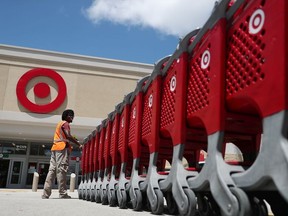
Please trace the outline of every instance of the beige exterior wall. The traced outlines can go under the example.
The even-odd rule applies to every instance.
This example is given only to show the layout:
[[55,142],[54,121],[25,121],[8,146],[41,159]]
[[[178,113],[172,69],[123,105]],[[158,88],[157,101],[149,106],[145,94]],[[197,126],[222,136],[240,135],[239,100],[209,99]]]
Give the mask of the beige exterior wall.
[[2,111],[4,108],[4,100],[6,92],[8,76],[9,74],[9,68],[11,68],[7,65],[1,65],[0,63],[0,107]]
[[77,82],[77,86],[74,90],[74,98],[73,102],[76,103],[82,101],[86,103],[81,106],[76,105],[78,104],[72,104],[76,107],[78,107],[78,111],[81,116],[101,118],[107,116],[108,112],[114,110],[116,104],[122,101],[124,95],[134,90],[136,84],[136,80],[132,79],[127,79],[115,77],[96,76],[90,75],[78,75]]
[[[74,123],[75,128],[82,131],[82,137],[97,126],[102,119],[107,117],[107,114],[114,110],[115,106],[122,101],[124,96],[135,89],[137,81],[143,77],[149,75],[153,69],[153,65],[121,61],[60,53],[9,46],[0,45],[0,130],[5,122],[5,127],[17,128],[20,124],[26,126],[31,125],[40,129],[48,127],[49,133],[53,132],[56,122],[60,120],[63,110],[70,108],[74,110],[76,115]],[[25,108],[19,103],[16,93],[16,87],[18,82],[22,75],[34,68],[48,68],[57,72],[65,81],[67,88],[67,96],[65,102],[53,112],[44,114],[35,114]],[[54,81],[47,77],[36,77],[29,82],[26,88],[27,96],[31,102],[39,104],[46,104],[54,100],[58,94],[57,89],[57,85]],[[47,83],[51,86],[51,96],[47,99],[36,98],[33,92],[33,87],[39,81]],[[4,134],[0,132],[0,138],[6,138],[13,137],[13,133],[6,137],[7,133]],[[18,132],[23,134],[26,132]],[[45,139],[44,135],[41,139]],[[21,139],[21,136],[16,136]]]

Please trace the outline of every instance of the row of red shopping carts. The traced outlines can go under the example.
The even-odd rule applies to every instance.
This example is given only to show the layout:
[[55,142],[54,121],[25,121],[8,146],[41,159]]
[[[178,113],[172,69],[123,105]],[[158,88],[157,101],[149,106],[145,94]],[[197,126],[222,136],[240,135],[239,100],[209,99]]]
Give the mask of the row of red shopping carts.
[[[79,198],[122,208],[130,207],[136,210],[148,209],[155,214],[160,214],[167,210],[170,214],[191,215],[267,215],[267,203],[269,203],[275,215],[288,215],[288,149],[287,134],[288,130],[287,111],[288,102],[287,91],[287,41],[288,2],[284,0],[222,0],[215,9],[203,28],[191,32],[182,39],[173,55],[164,58],[157,62],[151,75],[139,81],[135,90],[128,95],[86,139],[82,156],[82,180],[79,186]],[[227,143],[233,143],[242,153],[242,161],[226,161],[224,155]],[[207,152],[204,167],[201,161],[201,153]]]

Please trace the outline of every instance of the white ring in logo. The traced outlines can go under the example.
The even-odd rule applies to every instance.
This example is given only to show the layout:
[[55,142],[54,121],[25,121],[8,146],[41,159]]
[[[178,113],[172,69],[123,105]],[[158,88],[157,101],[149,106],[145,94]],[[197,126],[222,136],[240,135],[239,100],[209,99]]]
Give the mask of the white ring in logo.
[[209,66],[210,62],[210,54],[209,50],[207,50],[203,53],[201,61],[201,68],[204,69],[205,69]]
[[151,109],[153,102],[153,96],[152,93],[149,97],[149,101],[148,105]]
[[134,120],[136,117],[136,107],[134,107],[132,116]]
[[252,15],[249,21],[249,33],[252,34],[257,34],[262,28],[264,24],[265,18],[265,14],[263,10],[261,9],[257,9]]
[[174,92],[174,91],[176,88],[176,76],[175,75],[171,78],[170,83],[170,91],[173,92]]

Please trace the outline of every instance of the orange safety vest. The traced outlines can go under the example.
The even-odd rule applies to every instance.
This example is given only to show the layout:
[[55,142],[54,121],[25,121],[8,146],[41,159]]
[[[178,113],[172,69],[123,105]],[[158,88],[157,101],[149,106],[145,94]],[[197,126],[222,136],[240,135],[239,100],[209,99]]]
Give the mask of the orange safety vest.
[[62,121],[58,123],[54,134],[54,139],[53,144],[51,150],[52,151],[62,150],[66,147],[66,143],[70,142],[69,141],[66,137],[62,129],[62,125],[67,121]]

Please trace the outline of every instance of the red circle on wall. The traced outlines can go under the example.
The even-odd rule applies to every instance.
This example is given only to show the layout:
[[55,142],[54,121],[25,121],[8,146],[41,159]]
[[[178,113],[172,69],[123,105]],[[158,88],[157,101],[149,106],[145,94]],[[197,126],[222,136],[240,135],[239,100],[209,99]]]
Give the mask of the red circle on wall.
[[[17,97],[20,103],[27,109],[33,112],[40,113],[48,113],[53,111],[59,107],[63,103],[65,99],[67,94],[67,90],[65,82],[63,78],[57,73],[53,70],[45,68],[38,68],[27,71],[18,81],[16,88]],[[41,76],[48,77],[54,80],[58,87],[58,94],[56,98],[51,102],[47,104],[36,104],[32,102],[27,98],[26,91],[26,87],[30,80],[34,78]],[[34,87],[34,92],[37,97],[42,98],[47,97],[50,93],[50,88],[47,83],[39,82]]]
[[37,97],[42,98],[47,98],[45,97],[49,96],[50,92],[50,88],[48,84],[41,82],[37,83],[34,87],[34,93]]

